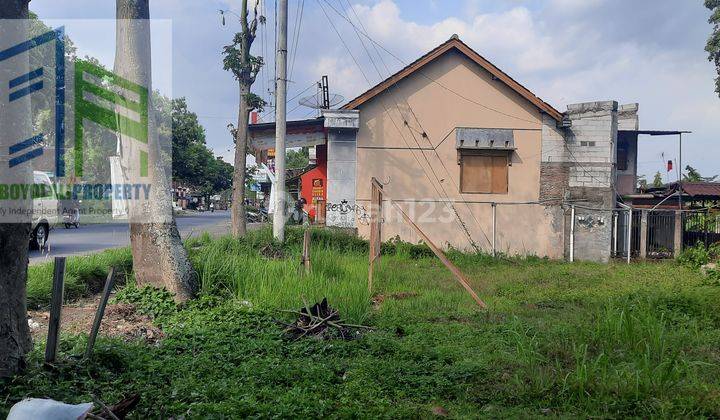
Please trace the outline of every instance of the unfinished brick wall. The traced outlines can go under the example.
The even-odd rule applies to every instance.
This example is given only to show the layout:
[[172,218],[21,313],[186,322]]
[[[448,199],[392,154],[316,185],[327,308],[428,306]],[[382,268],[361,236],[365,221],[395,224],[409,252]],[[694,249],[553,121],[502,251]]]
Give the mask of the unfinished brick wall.
[[551,206],[562,206],[565,210],[557,215],[563,219],[553,225],[562,227],[565,233],[565,250],[567,256],[570,230],[569,206],[576,202],[575,247],[575,258],[579,260],[609,261],[611,249],[611,210],[615,205],[615,168],[618,128],[618,103],[613,101],[569,105],[565,116],[570,122],[570,128],[558,128],[556,122],[548,117],[544,119],[542,131],[542,158],[540,178],[540,200]]

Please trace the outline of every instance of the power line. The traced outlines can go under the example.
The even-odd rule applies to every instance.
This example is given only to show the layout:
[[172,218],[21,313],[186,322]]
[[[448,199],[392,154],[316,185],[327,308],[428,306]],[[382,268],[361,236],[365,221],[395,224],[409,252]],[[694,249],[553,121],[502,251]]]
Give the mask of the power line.
[[[427,75],[426,75],[421,69],[417,72],[427,79],[453,94],[469,102],[486,109],[508,117],[535,124],[537,124],[537,121],[533,121],[504,112],[486,105],[467,97],[456,91],[444,85],[435,79]],[[330,4],[328,0],[322,0],[337,14],[348,22],[365,37],[395,59],[405,66],[409,64],[400,58],[376,41],[366,33],[360,30],[353,22],[348,19],[334,7]]]
[[[417,132],[428,140],[431,147],[444,168],[449,178],[452,179],[452,175],[438,154],[416,115],[409,102],[400,95],[395,95],[403,100],[423,132]],[[448,201],[451,201],[450,197],[434,168],[423,151],[421,151],[424,159],[444,193]],[[456,208],[451,204],[451,208],[467,235],[473,247],[477,249],[477,245],[472,238],[466,225]],[[382,74],[362,39],[356,26],[352,26],[362,45],[369,57],[374,67],[381,79],[383,78]],[[402,118],[405,126],[407,127],[416,145],[421,149],[423,149],[413,133],[414,129],[410,125],[396,102],[395,107]],[[491,244],[490,240],[467,202],[464,202],[466,209],[489,244]],[[391,85],[388,90],[389,95],[393,95],[392,90],[397,89],[397,85]],[[376,48],[379,58],[387,70],[389,68],[379,53]],[[455,185],[458,191],[460,191],[459,186]],[[355,14],[356,18],[361,22],[356,13]],[[349,15],[346,20],[350,22]],[[349,0],[347,0],[349,6]]]
[[302,27],[305,0],[301,0],[301,2],[297,4],[299,10],[296,15],[296,19],[294,35],[294,40],[292,44],[291,42],[293,52],[291,61],[290,74],[289,79],[293,80],[293,75],[295,63],[298,53],[299,40]]
[[[469,232],[465,224],[455,208],[450,201],[450,199],[431,165],[422,151],[423,157],[433,173],[438,183],[443,189],[444,194],[448,204],[456,216],[455,220],[466,235],[471,245],[477,250],[479,249]],[[430,177],[422,164],[413,151],[402,132],[395,122],[391,114],[381,99],[380,102],[388,116],[403,140],[407,147],[416,161],[438,196],[441,196],[440,192]],[[340,33],[320,2],[320,0],[317,0],[319,5],[331,26],[334,30],[343,45],[353,60],[368,84],[372,84]],[[419,144],[413,135],[414,140],[419,147]],[[484,236],[489,240],[480,227]],[[401,111],[397,108],[401,115]],[[352,25],[354,29],[356,27]]]

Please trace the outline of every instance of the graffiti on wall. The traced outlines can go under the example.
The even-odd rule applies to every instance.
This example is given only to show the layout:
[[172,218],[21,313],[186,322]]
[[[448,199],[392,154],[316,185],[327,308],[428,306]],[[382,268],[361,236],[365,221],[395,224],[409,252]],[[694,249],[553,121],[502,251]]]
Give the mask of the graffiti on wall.
[[347,200],[343,200],[339,203],[334,203],[328,202],[326,210],[327,214],[328,224],[341,227],[356,227],[355,219],[357,219],[360,224],[365,225],[369,224],[370,217],[366,207]]

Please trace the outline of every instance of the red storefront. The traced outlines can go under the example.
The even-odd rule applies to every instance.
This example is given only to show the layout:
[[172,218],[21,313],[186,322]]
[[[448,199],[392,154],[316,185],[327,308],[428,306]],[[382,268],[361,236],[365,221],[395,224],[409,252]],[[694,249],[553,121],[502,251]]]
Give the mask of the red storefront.
[[311,220],[316,223],[324,223],[325,215],[325,207],[327,200],[327,152],[326,145],[318,145],[316,148],[316,166],[301,175],[301,197],[307,201],[306,208]]
[[[311,165],[308,170],[300,175],[300,196],[305,199],[307,203],[305,207],[313,223],[325,223],[325,211],[327,199],[327,134],[322,117],[308,120],[294,121],[288,121],[286,142],[287,148],[302,147],[315,147],[315,161],[311,161]],[[249,128],[252,148],[255,152],[255,156],[258,163],[267,163],[270,168],[274,168],[273,162],[274,154],[275,127],[274,123],[263,123],[259,124],[251,124]]]

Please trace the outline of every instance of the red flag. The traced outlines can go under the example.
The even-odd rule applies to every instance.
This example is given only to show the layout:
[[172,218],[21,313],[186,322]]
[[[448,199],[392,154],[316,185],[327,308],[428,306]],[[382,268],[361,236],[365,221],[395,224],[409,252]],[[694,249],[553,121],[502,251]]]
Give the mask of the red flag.
[[667,172],[671,172],[673,169],[673,162],[672,160],[668,160],[667,165]]

